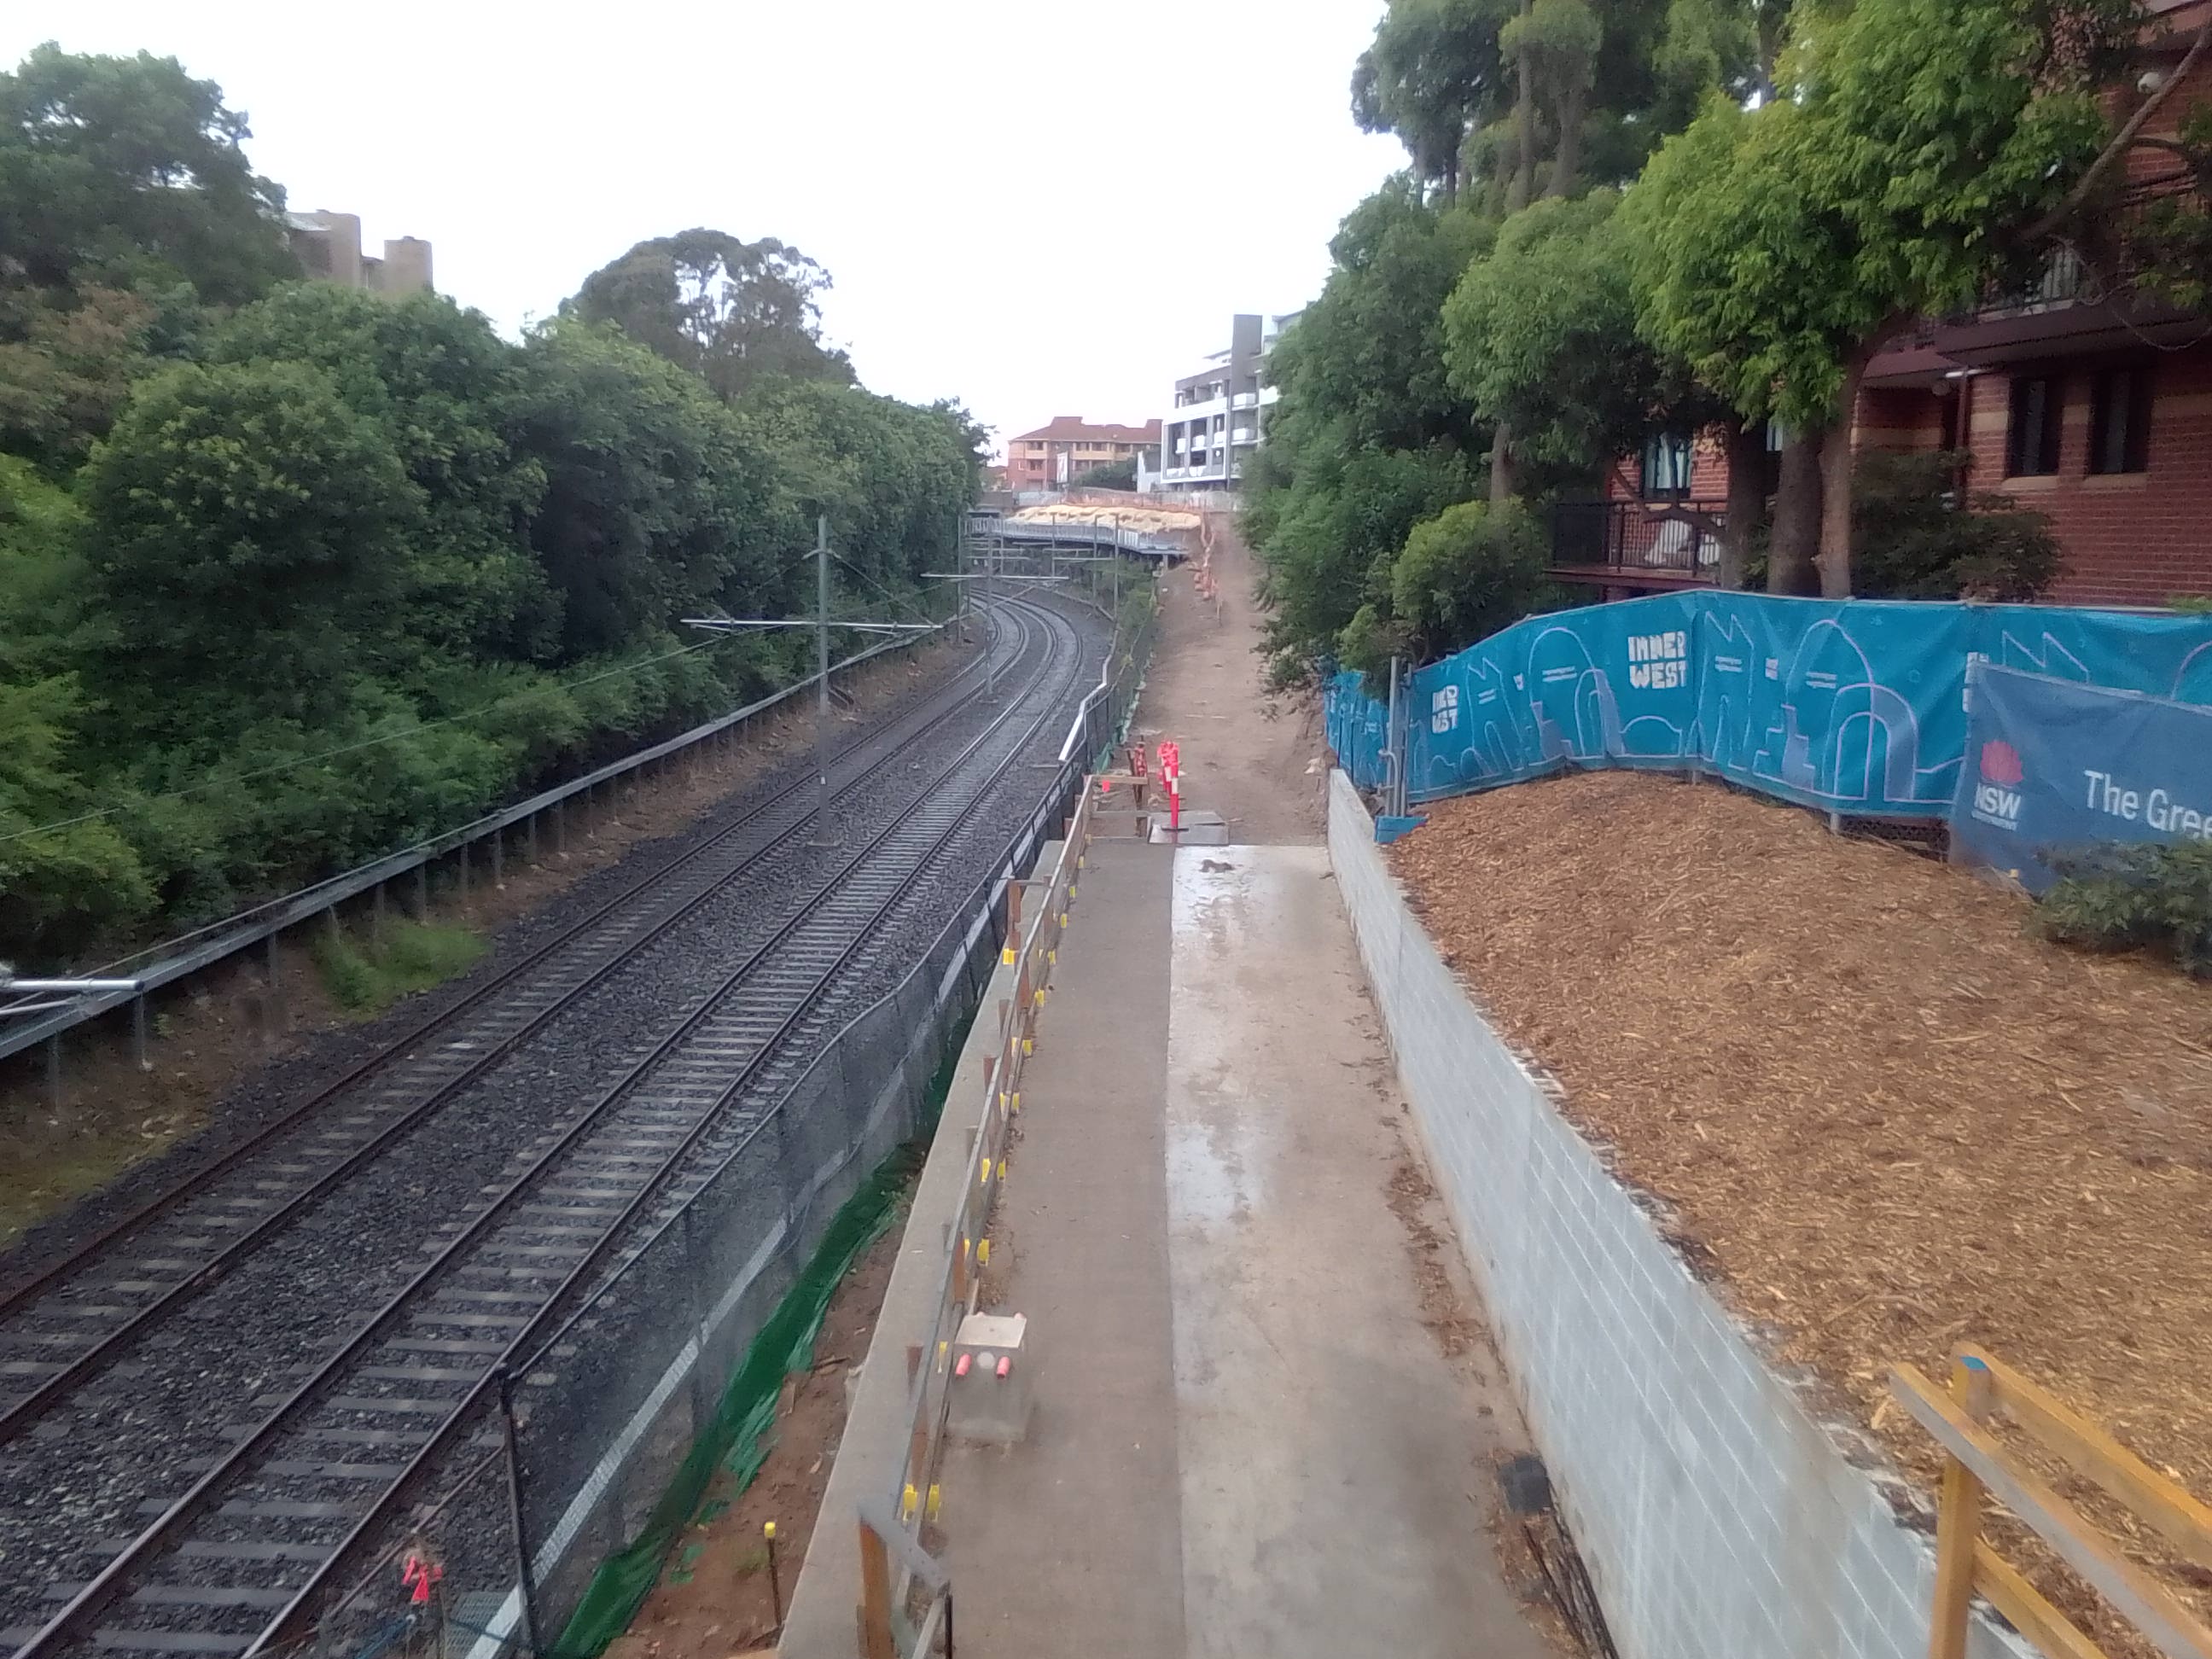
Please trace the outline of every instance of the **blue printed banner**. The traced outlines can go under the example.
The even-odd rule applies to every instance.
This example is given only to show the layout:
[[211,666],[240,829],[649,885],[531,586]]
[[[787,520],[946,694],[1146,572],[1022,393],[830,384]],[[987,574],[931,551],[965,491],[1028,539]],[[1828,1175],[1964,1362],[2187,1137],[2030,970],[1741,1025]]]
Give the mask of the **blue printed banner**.
[[1954,803],[1951,838],[1954,859],[2002,871],[2033,892],[2044,891],[2057,878],[2053,863],[2063,854],[2107,842],[2176,842],[2212,836],[2212,708],[1984,666],[1974,674],[1967,764]]
[[[2188,702],[2212,702],[2212,618],[2045,607],[1927,602],[1824,601],[1702,590],[1654,596],[1530,618],[1408,677],[1406,688],[1409,798],[1423,801],[1579,766],[1701,769],[1803,805],[1870,816],[1937,819],[1950,811],[1967,745],[1966,664],[1977,660],[2081,684],[2130,690]],[[1387,714],[1352,675],[1340,675],[1328,688],[1328,731],[1340,758],[1362,787],[1380,784]]]

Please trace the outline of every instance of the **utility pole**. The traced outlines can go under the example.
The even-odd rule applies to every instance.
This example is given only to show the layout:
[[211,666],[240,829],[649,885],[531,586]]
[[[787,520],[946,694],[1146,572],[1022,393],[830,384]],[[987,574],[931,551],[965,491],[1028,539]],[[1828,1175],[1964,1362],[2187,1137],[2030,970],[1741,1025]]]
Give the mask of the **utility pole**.
[[817,568],[817,716],[816,735],[816,759],[817,769],[817,805],[812,842],[818,846],[830,846],[829,767],[830,706],[829,616],[830,592],[828,524],[826,514],[818,515],[816,559]]
[[[815,750],[818,791],[812,845],[832,845],[836,841],[830,826],[830,731],[831,721],[830,632],[830,560],[827,515],[817,516],[817,539],[813,552],[817,566],[817,605],[815,617],[739,617],[722,614],[682,618],[684,624],[714,633],[738,634],[772,629],[811,629],[817,633],[817,696]],[[885,620],[865,621],[848,617],[836,625],[843,630],[867,635],[916,635],[940,631],[947,623]]]
[[986,702],[995,701],[995,655],[990,635],[990,618],[988,608],[994,602],[994,579],[998,552],[1003,550],[1003,538],[988,556],[985,571],[986,614],[986,671],[987,676]]

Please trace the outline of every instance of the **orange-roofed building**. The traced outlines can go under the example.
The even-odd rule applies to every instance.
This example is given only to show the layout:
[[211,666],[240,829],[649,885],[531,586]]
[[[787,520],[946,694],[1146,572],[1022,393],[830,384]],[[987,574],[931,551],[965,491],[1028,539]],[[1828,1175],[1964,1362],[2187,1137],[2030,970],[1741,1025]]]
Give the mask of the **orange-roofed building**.
[[1133,455],[1156,457],[1162,426],[1157,418],[1142,426],[1090,422],[1079,416],[1056,416],[1046,425],[1009,439],[1005,471],[1006,488],[1018,492],[1060,489],[1092,468],[1113,465]]

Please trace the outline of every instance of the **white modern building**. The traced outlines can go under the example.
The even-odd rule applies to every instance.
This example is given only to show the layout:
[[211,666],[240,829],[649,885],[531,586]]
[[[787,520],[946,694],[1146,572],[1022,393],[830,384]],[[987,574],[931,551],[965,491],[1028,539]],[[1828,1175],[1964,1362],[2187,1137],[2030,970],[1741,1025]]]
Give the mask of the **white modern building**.
[[1251,453],[1261,439],[1267,411],[1278,399],[1276,388],[1264,384],[1267,359],[1281,331],[1297,313],[1268,317],[1243,313],[1233,317],[1231,346],[1209,356],[1203,368],[1176,381],[1171,406],[1161,416],[1158,471],[1139,469],[1139,489],[1146,493],[1235,490]]

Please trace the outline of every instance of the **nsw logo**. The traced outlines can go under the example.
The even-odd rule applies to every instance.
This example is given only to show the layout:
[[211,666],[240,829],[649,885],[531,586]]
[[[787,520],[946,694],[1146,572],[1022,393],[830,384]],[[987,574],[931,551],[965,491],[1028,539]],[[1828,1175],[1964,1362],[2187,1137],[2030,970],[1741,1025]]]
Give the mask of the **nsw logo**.
[[1978,756],[1979,781],[1975,787],[1972,811],[1975,820],[2010,831],[2018,831],[2023,800],[2020,787],[2026,775],[2017,749],[2001,739],[1991,739],[1983,744]]

